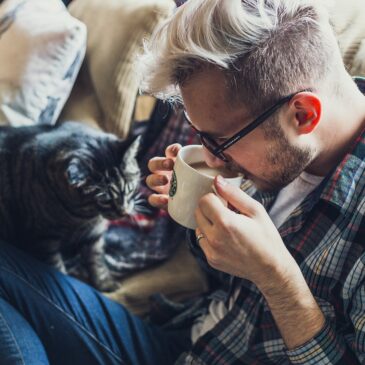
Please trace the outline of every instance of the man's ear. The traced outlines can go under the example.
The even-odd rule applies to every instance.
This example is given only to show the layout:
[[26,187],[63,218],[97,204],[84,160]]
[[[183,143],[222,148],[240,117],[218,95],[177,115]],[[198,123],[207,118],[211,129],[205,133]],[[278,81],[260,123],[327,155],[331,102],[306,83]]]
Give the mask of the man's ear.
[[134,137],[127,143],[131,143],[130,144],[126,150],[125,150],[123,158],[122,167],[123,169],[123,166],[129,166],[137,156],[141,141],[141,136],[139,135]]
[[301,92],[293,97],[290,103],[292,109],[295,114],[295,119],[297,124],[296,127],[299,134],[309,134],[315,129],[319,122],[321,118],[322,109],[322,105],[321,101],[318,96],[313,93],[309,92]]

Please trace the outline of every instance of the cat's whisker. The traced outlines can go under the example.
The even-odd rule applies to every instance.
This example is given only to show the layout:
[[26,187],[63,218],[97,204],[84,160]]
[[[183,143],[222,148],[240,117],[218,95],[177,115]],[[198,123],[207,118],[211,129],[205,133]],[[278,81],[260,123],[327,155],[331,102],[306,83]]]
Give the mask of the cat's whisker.
[[147,203],[148,205],[148,203],[147,199],[142,199],[134,201],[134,206],[146,206]]
[[136,192],[133,196],[132,198],[135,200],[144,199],[146,199],[145,194],[143,194],[143,193],[139,191],[140,192]]
[[135,211],[139,213],[150,213],[154,210],[151,208],[149,208],[145,206],[135,206]]
[[135,206],[140,207],[146,206],[146,204],[138,203],[140,204],[135,204]]

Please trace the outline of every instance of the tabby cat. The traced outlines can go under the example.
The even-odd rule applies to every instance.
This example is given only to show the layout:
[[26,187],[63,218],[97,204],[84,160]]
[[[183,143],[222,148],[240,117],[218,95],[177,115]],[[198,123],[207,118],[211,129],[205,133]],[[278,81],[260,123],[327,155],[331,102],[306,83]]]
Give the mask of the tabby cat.
[[113,135],[105,133],[76,122],[68,122],[55,127],[42,125],[16,128],[8,127],[0,127],[0,238],[27,251],[66,273],[62,253],[76,247],[80,250],[84,265],[87,267],[90,283],[101,291],[113,291],[117,286],[106,266],[104,259],[104,245],[103,234],[107,226],[107,221],[129,214],[135,209],[136,193],[140,180],[140,170],[137,163],[136,156],[140,142],[138,137],[127,141],[122,141]]

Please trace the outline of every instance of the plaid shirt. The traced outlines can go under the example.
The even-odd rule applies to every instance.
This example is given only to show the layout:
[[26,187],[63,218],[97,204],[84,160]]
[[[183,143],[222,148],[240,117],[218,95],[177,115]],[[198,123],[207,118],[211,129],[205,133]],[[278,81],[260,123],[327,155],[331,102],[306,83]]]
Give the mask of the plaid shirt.
[[[291,350],[287,350],[264,297],[253,283],[243,279],[235,278],[216,272],[224,281],[226,290],[216,291],[211,297],[227,300],[230,294],[240,285],[240,293],[233,307],[223,319],[210,331],[198,339],[189,353],[182,354],[176,364],[249,364],[253,365],[264,364],[321,364],[365,364],[365,160],[365,131],[358,139],[350,151],[336,168],[290,215],[286,221],[279,229],[282,239],[299,266],[312,293],[326,318],[325,326],[316,336],[301,346]],[[207,298],[196,302],[185,312],[174,318],[175,325],[187,318],[192,319],[207,311]],[[254,195],[268,210],[276,197],[266,194],[261,196],[257,191]],[[205,265],[204,256],[195,242],[191,239],[191,248]],[[300,318],[298,318],[298,331],[301,331]],[[365,81],[359,86],[365,89]]]

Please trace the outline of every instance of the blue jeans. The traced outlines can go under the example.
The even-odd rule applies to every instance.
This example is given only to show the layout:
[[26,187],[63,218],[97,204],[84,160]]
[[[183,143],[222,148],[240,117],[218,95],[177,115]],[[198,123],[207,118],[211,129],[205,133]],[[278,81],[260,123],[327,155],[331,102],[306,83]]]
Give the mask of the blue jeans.
[[130,313],[121,305],[108,299],[89,286],[73,278],[66,276],[11,246],[0,241],[0,365],[47,365],[81,365],[138,364],[155,365],[172,364],[181,353],[191,347],[189,331],[179,332],[166,331],[145,322]]

